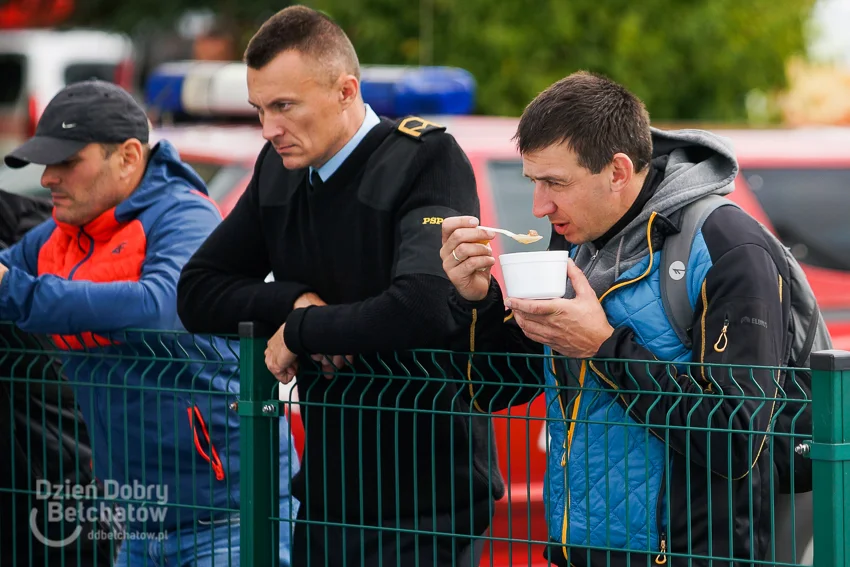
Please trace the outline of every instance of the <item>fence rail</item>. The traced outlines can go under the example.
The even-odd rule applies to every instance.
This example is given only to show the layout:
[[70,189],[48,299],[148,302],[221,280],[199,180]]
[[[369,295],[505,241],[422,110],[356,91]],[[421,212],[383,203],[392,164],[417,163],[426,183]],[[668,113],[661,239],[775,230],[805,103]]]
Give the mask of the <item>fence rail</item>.
[[202,532],[211,531],[217,548],[230,548],[229,557],[214,563],[267,567],[289,559],[289,536],[295,530],[293,565],[362,565],[379,548],[390,548],[380,564],[397,565],[413,545],[413,564],[469,565],[469,557],[481,556],[480,565],[688,565],[759,565],[828,567],[850,565],[850,352],[829,351],[812,355],[812,370],[627,360],[570,361],[561,357],[427,351],[365,355],[329,375],[318,362],[302,361],[295,387],[282,388],[264,366],[267,330],[246,322],[238,335],[204,342],[189,334],[141,331],[103,338],[106,346],[74,348],[0,324],[0,448],[7,457],[0,479],[0,565],[110,565],[123,548],[136,546],[148,565],[164,564],[153,550],[166,544],[190,555],[199,548]]

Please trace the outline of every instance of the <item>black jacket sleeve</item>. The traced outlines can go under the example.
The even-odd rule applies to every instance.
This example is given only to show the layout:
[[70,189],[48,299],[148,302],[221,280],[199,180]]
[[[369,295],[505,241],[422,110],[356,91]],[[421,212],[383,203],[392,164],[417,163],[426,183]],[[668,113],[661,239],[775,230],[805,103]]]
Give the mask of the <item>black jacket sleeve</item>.
[[200,247],[183,268],[178,284],[178,313],[187,331],[199,333],[230,334],[237,333],[239,322],[254,321],[265,323],[276,329],[283,324],[299,296],[310,290],[309,286],[296,282],[281,281],[264,282],[271,268],[260,219],[257,188],[261,166],[271,146],[267,145],[258,157],[251,182],[231,213],[227,216]]
[[26,196],[13,193],[0,189],[0,249],[4,249],[21,240],[28,231],[50,218],[53,207],[51,201],[47,199]]
[[[702,231],[712,259],[712,265],[703,283],[694,316],[692,365],[687,374],[678,375],[673,367],[663,364],[598,361],[589,363],[610,387],[617,389],[623,401],[637,419],[656,426],[655,433],[669,442],[673,449],[718,474],[728,478],[738,479],[748,474],[764,449],[778,391],[779,374],[776,370],[750,368],[756,366],[777,367],[783,365],[786,351],[790,298],[787,285],[782,285],[783,264],[755,222],[738,209],[723,208],[711,214]],[[599,359],[657,360],[649,350],[639,344],[632,329],[625,326],[617,329],[596,354]]]
[[544,369],[543,346],[526,337],[515,321],[510,311],[506,311],[503,304],[503,295],[496,279],[492,278],[487,298],[477,302],[468,302],[453,290],[449,302],[453,319],[458,326],[469,331],[452,347],[460,353],[467,353],[466,375],[469,382],[465,393],[468,397],[473,408],[482,412],[493,412],[530,402],[541,392],[540,386],[544,383]]
[[351,355],[418,348],[443,348],[455,331],[446,326],[451,324],[446,304],[450,284],[443,273],[439,253],[441,245],[441,224],[423,224],[423,218],[446,217],[456,215],[479,215],[479,205],[474,173],[468,160],[451,135],[440,133],[423,136],[422,142],[402,142],[420,144],[410,173],[409,190],[396,208],[396,257],[393,282],[383,293],[363,301],[347,304],[316,306],[295,310],[287,317],[284,337],[287,347],[297,354]]

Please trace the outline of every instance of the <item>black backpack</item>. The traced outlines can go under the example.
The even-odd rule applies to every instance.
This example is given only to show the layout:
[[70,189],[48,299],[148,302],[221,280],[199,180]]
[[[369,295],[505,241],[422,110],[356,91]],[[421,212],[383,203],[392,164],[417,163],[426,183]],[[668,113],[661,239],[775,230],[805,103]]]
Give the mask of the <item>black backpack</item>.
[[[812,461],[796,454],[794,449],[798,444],[811,438],[812,430],[812,405],[801,401],[811,401],[810,353],[833,348],[831,338],[813,292],[801,267],[788,248],[783,245],[772,232],[762,225],[769,241],[784,253],[790,280],[783,283],[790,286],[790,305],[789,347],[785,360],[789,371],[780,377],[780,385],[783,391],[778,396],[784,403],[778,401],[774,417],[772,455],[777,474],[779,492],[784,494],[808,492],[812,490]],[[680,232],[667,237],[662,251],[661,265],[669,274],[684,269],[687,265],[694,237],[712,212],[720,206],[737,206],[734,202],[718,195],[710,195],[689,205],[683,210]],[[687,294],[687,278],[675,278],[661,276],[661,294],[664,308],[679,339],[690,348],[691,344],[689,329],[692,325],[693,311]]]

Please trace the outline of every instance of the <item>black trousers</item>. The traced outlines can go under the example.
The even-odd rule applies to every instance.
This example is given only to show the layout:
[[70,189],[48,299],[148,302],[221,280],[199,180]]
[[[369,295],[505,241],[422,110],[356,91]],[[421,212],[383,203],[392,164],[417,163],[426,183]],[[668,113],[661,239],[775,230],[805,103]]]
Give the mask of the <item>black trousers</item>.
[[416,535],[413,530],[432,532],[451,533],[451,516],[421,518],[417,523],[412,520],[384,524],[373,528],[329,526],[318,523],[303,523],[307,518],[303,505],[299,510],[294,530],[292,549],[292,567],[478,567],[485,540],[461,536]]

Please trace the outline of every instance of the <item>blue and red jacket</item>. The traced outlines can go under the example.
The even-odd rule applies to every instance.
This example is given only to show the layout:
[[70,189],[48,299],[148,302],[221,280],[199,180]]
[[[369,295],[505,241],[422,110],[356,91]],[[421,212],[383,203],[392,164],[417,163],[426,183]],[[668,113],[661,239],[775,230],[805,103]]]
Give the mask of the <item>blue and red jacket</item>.
[[[239,508],[239,424],[237,414],[228,407],[239,395],[238,342],[222,338],[187,335],[176,312],[176,286],[182,267],[222,219],[216,204],[209,199],[203,180],[181,160],[172,144],[162,141],[153,149],[145,175],[131,197],[83,226],[73,226],[51,219],[32,229],[18,244],[0,253],[0,262],[10,269],[0,283],[0,320],[11,321],[24,331],[50,335],[58,348],[68,352],[63,357],[64,373],[74,385],[77,401],[88,424],[92,442],[94,473],[102,481],[110,479],[124,485],[159,485],[167,490],[167,511],[164,522],[140,522],[128,517],[128,530],[160,533],[221,516]],[[291,438],[285,419],[281,419],[280,495],[289,495],[289,479],[298,465],[294,454],[290,457]]]

